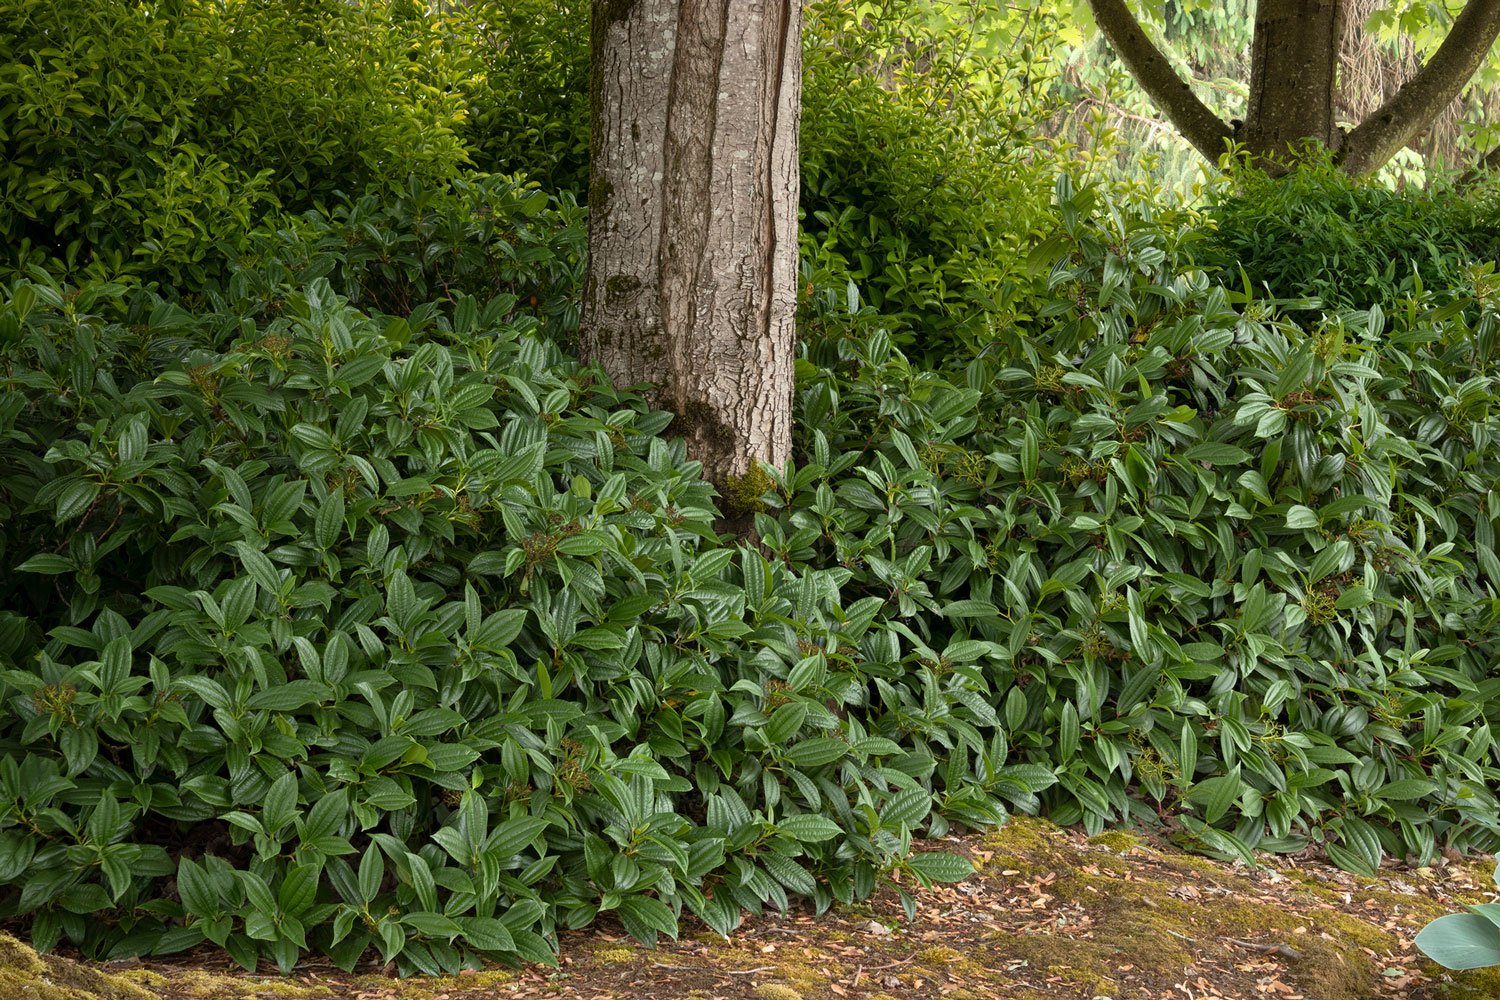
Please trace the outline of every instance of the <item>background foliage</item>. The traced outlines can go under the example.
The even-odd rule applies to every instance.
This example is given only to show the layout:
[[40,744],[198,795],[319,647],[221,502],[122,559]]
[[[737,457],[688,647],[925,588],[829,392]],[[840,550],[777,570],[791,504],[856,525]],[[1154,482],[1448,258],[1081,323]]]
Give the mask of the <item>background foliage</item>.
[[804,118],[801,144],[804,257],[819,282],[853,282],[877,310],[893,319],[902,342],[910,346],[906,329],[920,327],[933,336],[916,350],[957,342],[978,343],[1012,317],[1029,282],[1020,273],[1020,249],[1046,208],[1050,157],[1035,137],[1049,104],[1029,79],[1045,73],[1039,43],[1048,16],[1040,13],[1015,22],[1007,47],[987,53],[981,43],[1000,44],[986,5],[960,5],[946,17],[937,17],[929,4],[904,0],[864,5],[828,0],[809,8],[804,57]]
[[523,173],[552,191],[572,191],[583,197],[588,185],[589,95],[589,5],[581,0],[471,0],[449,13],[441,28],[465,67],[461,87],[471,113],[464,130],[475,164],[485,170],[508,173]]
[[1495,202],[1491,193],[1455,198],[1450,190],[1396,192],[1382,186],[1355,182],[1329,164],[1312,164],[1283,182],[1252,175],[1216,193],[1209,210],[1216,227],[1199,254],[1228,284],[1243,279],[1281,299],[1313,299],[1333,307],[1364,308],[1423,298],[1425,289],[1441,294],[1469,287],[1482,297],[1500,247]]
[[337,0],[169,0],[146,4],[115,0],[3,0],[0,4],[0,51],[15,54],[0,65],[0,238],[7,246],[1,274],[37,264],[71,280],[137,278],[195,287],[216,276],[225,258],[273,208],[301,211],[344,191],[401,187],[409,177],[450,178],[468,155],[457,131],[466,114],[434,39],[434,26],[413,0],[381,0],[353,5]]

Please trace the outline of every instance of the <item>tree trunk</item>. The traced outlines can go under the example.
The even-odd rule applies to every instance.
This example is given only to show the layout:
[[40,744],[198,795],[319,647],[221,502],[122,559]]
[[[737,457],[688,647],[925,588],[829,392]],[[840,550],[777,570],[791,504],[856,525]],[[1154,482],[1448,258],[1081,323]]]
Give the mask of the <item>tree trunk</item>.
[[1254,160],[1280,164],[1298,158],[1307,142],[1314,141],[1330,149],[1337,149],[1339,136],[1334,111],[1335,82],[1339,64],[1342,0],[1258,0],[1253,40],[1249,97],[1243,140]]
[[800,4],[779,0],[594,0],[592,31],[592,108],[589,263],[582,327],[583,352],[622,386],[649,384],[648,398],[677,415],[674,426],[742,523],[746,512],[732,508],[758,461],[781,467],[789,456],[797,267],[798,125],[800,106]]
[[[1309,141],[1326,146],[1345,170],[1355,175],[1375,171],[1428,127],[1472,79],[1500,35],[1500,0],[1467,0],[1442,44],[1422,68],[1345,136],[1337,126],[1335,104],[1343,15],[1351,0],[1258,0],[1252,54],[1250,91],[1246,122],[1236,133],[1259,165],[1278,171],[1297,159]],[[1124,0],[1089,0],[1097,23],[1123,61],[1173,124],[1212,161],[1230,130],[1196,97],[1140,26]]]

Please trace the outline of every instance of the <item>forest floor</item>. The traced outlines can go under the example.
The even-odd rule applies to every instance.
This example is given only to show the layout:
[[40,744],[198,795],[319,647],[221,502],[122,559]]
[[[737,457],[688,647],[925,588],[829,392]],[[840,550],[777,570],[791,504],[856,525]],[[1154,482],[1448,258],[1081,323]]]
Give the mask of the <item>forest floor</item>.
[[1211,861],[1131,834],[1114,832],[1092,838],[1019,816],[994,834],[953,839],[938,846],[970,855],[979,872],[965,882],[917,892],[918,919],[906,922],[894,894],[817,917],[806,911],[752,918],[728,943],[698,926],[688,926],[681,940],[647,950],[607,925],[564,935],[560,966],[477,972],[440,979],[393,980],[374,968],[349,975],[331,966],[309,962],[288,978],[246,975],[221,955],[207,952],[127,964],[84,963],[36,953],[0,934],[0,1000],[245,1000],[257,996],[289,1000],[524,1000],[552,996],[578,1000],[913,1000],[938,997],[953,1000],[1339,1000],[1500,998],[1500,972],[1448,975],[1415,952],[1410,939],[1428,920],[1493,896],[1492,861],[1446,860],[1431,868],[1388,867],[1376,878],[1357,877],[1313,860],[1267,858],[1260,868]]

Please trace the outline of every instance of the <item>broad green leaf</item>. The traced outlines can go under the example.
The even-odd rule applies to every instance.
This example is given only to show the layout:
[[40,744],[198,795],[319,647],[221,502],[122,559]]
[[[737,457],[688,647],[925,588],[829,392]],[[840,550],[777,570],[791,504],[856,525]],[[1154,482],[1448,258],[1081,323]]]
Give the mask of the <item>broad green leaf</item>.
[[1295,504],[1288,509],[1285,522],[1287,528],[1306,529],[1319,527],[1320,522],[1317,513],[1305,505]]
[[933,882],[956,882],[968,877],[974,873],[973,865],[966,858],[947,852],[918,852],[907,859],[907,864],[919,875]]
[[776,824],[776,830],[806,844],[828,840],[840,835],[842,831],[836,823],[826,817],[812,814],[797,814],[782,817]]

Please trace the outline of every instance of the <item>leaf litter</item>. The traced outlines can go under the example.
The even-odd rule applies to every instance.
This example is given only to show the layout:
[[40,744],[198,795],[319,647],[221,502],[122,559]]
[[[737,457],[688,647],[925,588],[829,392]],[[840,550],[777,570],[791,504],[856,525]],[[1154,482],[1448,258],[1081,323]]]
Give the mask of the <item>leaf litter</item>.
[[730,941],[688,922],[682,938],[648,950],[607,922],[562,936],[560,965],[469,971],[457,976],[395,979],[375,963],[349,974],[321,960],[303,962],[292,977],[251,976],[210,950],[128,963],[89,963],[51,955],[41,960],[11,939],[0,937],[0,983],[6,995],[38,1000],[114,1000],[278,997],[284,1000],[455,1000],[557,998],[576,1000],[991,1000],[1364,1000],[1371,997],[1446,1000],[1500,997],[1500,972],[1449,974],[1422,958],[1411,939],[1432,918],[1493,897],[1488,859],[1443,858],[1430,867],[1387,864],[1374,878],[1347,873],[1318,858],[1265,858],[1259,867],[1195,856],[1148,835],[1113,831],[1092,839],[1032,818],[1015,817],[998,833],[947,838],[934,846],[968,855],[978,872],[965,882],[911,890],[917,901],[916,919],[907,921],[895,891],[818,916],[807,910],[750,917]]

